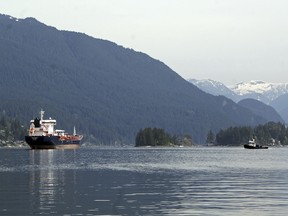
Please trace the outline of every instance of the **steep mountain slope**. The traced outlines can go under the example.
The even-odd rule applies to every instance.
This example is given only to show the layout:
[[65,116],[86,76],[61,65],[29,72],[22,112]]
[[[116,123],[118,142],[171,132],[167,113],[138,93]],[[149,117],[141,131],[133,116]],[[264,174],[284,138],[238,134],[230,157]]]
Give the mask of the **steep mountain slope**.
[[282,95],[277,98],[271,102],[271,106],[273,106],[275,108],[285,121],[286,122],[288,123],[288,93],[283,95]]
[[244,99],[238,102],[238,104],[250,110],[256,115],[260,116],[268,121],[279,122],[284,123],[284,121],[281,117],[275,110],[275,109],[270,106],[263,103],[257,100],[247,98],[249,99]]
[[195,142],[203,142],[209,129],[215,130],[233,125],[253,125],[266,122],[264,119],[239,106],[232,101],[224,97],[216,97],[203,92],[193,85],[182,78],[163,63],[150,57],[145,54],[121,47],[111,42],[90,37],[84,34],[59,30],[47,26],[32,18],[18,20],[8,16],[0,15],[0,102],[0,109],[3,113],[27,122],[37,114],[42,107],[47,115],[57,119],[59,127],[72,128],[75,124],[79,131],[85,134],[86,139],[93,139],[100,143],[132,143],[138,130],[145,127],[160,127],[173,134],[191,134]]

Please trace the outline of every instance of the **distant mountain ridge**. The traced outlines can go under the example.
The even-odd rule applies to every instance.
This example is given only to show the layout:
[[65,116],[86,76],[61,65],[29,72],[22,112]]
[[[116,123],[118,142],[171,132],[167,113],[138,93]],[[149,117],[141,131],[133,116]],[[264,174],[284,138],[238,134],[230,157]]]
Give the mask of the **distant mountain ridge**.
[[238,102],[238,104],[250,110],[256,115],[269,119],[269,121],[284,123],[284,121],[280,114],[276,112],[276,110],[272,107],[263,103],[263,102],[254,99],[246,98],[248,99],[244,99]]
[[237,101],[241,99],[241,96],[236,93],[231,89],[222,83],[211,79],[205,79],[201,80],[193,79],[188,79],[189,83],[190,82],[205,92],[217,96],[222,95],[233,100],[237,102]]
[[216,132],[223,128],[240,125],[255,125],[267,122],[267,120],[238,105],[231,100],[221,96],[215,97],[200,90],[195,86],[185,80],[161,61],[152,58],[146,54],[122,47],[112,42],[91,37],[81,33],[62,31],[39,22],[35,18],[18,19],[5,15],[0,15],[0,110],[1,114],[16,118],[27,124],[32,119],[36,117],[41,108],[45,109],[47,115],[57,119],[57,128],[72,129],[75,124],[78,132],[85,135],[84,139],[103,144],[130,144],[134,142],[136,134],[141,128],[150,127],[164,128],[169,134],[182,135],[191,135],[194,141],[198,143],[204,142],[209,129]]
[[247,97],[250,96],[251,98],[258,99],[258,97],[260,97],[259,99],[263,102],[267,104],[269,104],[280,96],[284,94],[288,93],[288,83],[273,83],[261,81],[252,81],[248,82],[243,82],[238,84],[231,88],[232,91],[241,96]]
[[251,98],[272,106],[275,110],[279,112],[279,113],[286,122],[288,122],[288,112],[287,114],[288,107],[287,100],[285,95],[288,95],[288,83],[275,83],[260,81],[255,81],[243,82],[238,84],[234,86],[225,86],[223,83],[209,79],[199,80],[193,80],[190,79],[188,80],[202,90],[211,94],[216,95],[223,95],[231,99],[236,102],[244,99]]

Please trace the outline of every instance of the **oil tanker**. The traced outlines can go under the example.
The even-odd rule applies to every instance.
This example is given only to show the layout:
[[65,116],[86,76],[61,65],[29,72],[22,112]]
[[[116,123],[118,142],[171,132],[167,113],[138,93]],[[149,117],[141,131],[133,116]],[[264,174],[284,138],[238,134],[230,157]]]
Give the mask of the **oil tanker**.
[[25,136],[25,140],[29,146],[33,149],[76,149],[80,147],[81,140],[84,136],[76,134],[75,126],[73,134],[68,134],[63,130],[55,129],[56,121],[55,119],[44,119],[44,115],[45,111],[41,110],[40,113],[40,120],[38,117],[30,121],[29,135]]

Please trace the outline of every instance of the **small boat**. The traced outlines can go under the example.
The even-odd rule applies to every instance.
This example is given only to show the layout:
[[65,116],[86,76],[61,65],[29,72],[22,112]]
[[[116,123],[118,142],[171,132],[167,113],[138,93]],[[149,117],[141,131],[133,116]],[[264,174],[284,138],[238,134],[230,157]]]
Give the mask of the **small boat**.
[[56,120],[50,118],[48,119],[43,119],[44,115],[44,111],[42,109],[40,112],[40,119],[38,118],[34,118],[36,119],[30,121],[30,124],[29,135],[25,136],[25,140],[29,146],[33,149],[76,149],[80,147],[80,143],[83,137],[82,135],[78,135],[77,136],[76,131],[74,126],[74,133],[72,134],[65,133],[65,131],[63,130],[58,130],[53,128],[56,124]]
[[263,146],[256,144],[255,139],[249,140],[249,143],[248,144],[244,144],[244,148],[247,149],[268,149],[268,146]]

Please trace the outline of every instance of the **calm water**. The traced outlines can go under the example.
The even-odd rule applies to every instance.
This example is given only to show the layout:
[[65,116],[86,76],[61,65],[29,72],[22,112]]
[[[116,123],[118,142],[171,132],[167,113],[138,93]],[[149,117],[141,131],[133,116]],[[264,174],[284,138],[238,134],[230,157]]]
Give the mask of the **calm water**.
[[65,216],[80,215],[235,215],[287,215],[288,211],[288,148],[277,148],[265,150],[246,150],[242,148],[168,148],[164,149],[144,148],[119,148],[115,149],[103,148],[83,148],[78,150],[49,150],[39,151],[23,149],[0,149],[0,215],[61,215]]

